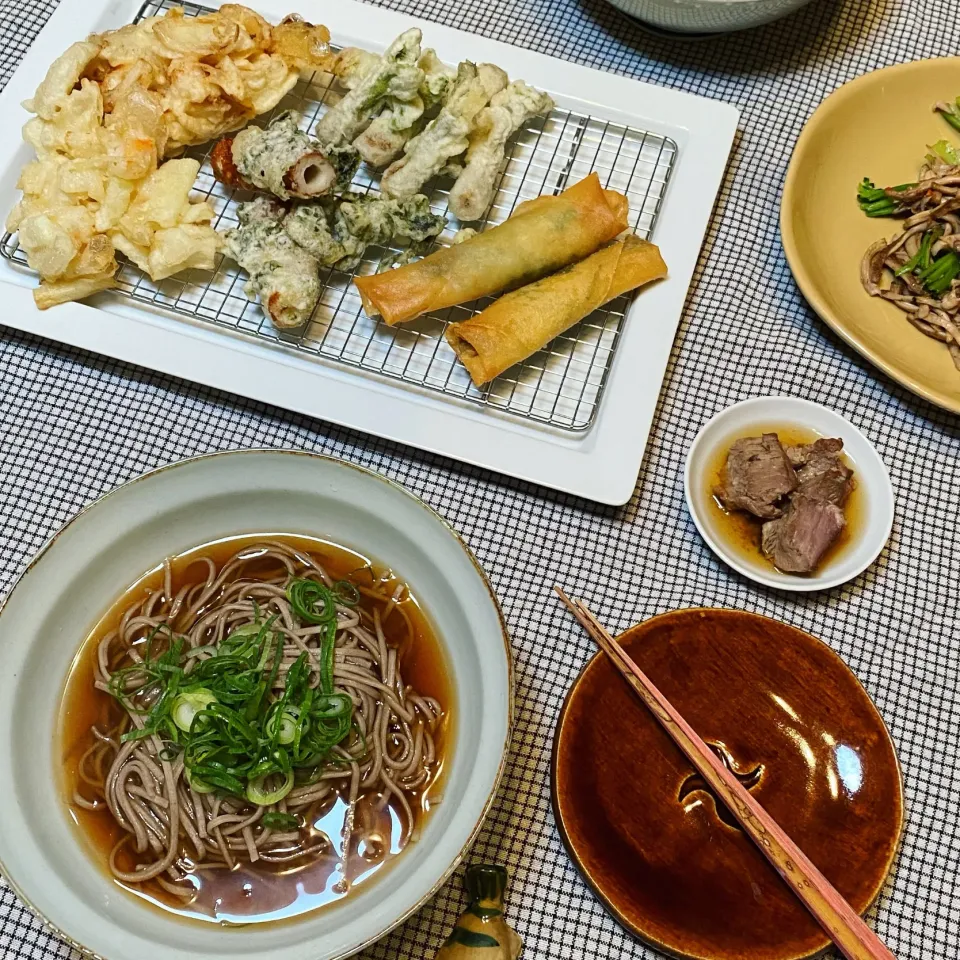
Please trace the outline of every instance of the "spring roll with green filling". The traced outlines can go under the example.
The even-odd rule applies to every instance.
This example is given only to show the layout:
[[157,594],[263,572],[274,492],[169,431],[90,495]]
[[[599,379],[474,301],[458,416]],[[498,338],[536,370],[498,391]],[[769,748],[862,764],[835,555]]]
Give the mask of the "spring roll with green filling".
[[667,269],[657,246],[630,234],[623,239],[552,275],[507,294],[483,311],[466,321],[448,326],[445,336],[477,386],[481,386],[530,356],[599,307],[622,294],[666,275]]
[[391,326],[427,313],[527,284],[588,256],[627,228],[628,203],[624,195],[603,188],[595,172],[557,196],[542,196],[519,205],[513,215],[499,225],[474,236],[464,242],[440,250],[419,261],[375,275],[354,278],[365,308],[369,316],[381,316]]

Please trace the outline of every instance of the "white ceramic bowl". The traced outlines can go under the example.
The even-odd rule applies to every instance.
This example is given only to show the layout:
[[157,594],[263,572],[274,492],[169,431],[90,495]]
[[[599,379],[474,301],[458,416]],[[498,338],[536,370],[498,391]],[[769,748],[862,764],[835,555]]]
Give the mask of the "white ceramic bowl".
[[[855,426],[837,413],[810,401],[788,397],[759,397],[740,402],[718,413],[701,429],[687,455],[684,478],[686,500],[697,528],[712,550],[730,566],[745,576],[765,585],[789,591],[806,592],[831,588],[852,579],[874,562],[891,534],[894,512],[894,496],[887,469],[873,445]],[[811,430],[823,436],[842,438],[846,457],[852,462],[863,503],[863,528],[857,539],[820,571],[806,577],[780,573],[758,553],[755,561],[732,549],[718,526],[707,474],[720,452],[728,448],[734,440],[762,428],[772,428],[794,426]]]
[[[77,515],[37,554],[0,609],[0,781],[0,870],[20,896],[73,944],[111,960],[332,960],[353,954],[416,910],[447,878],[478,831],[496,792],[508,748],[512,707],[511,664],[508,635],[491,587],[469,549],[435,512],[399,486],[371,472],[330,458],[295,452],[245,451],[210,455],[160,469],[121,486]],[[224,536],[259,532],[290,532],[325,537],[373,557],[405,577],[436,628],[452,669],[457,713],[443,802],[429,817],[420,842],[412,845],[384,872],[335,905],[293,921],[231,928],[179,918],[146,904],[115,885],[95,863],[70,824],[56,784],[55,727],[64,678],[81,641],[116,597],[164,557]]]
[[811,0],[609,0],[613,5],[629,15],[661,29],[681,33],[714,33],[731,32],[761,25],[782,17],[807,4]]

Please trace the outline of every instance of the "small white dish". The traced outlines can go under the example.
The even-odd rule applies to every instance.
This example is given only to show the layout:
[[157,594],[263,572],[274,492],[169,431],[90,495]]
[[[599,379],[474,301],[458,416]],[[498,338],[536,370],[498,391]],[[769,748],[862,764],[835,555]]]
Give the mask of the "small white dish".
[[[509,640],[495,596],[472,552],[438,514],[398,485],[370,471],[331,458],[290,451],[260,450],[207,455],[161,468],[121,486],[77,514],[33,559],[0,608],[0,781],[9,786],[0,796],[0,870],[17,894],[69,942],[88,953],[111,960],[335,960],[355,954],[419,908],[449,876],[480,828],[501,779],[509,741],[512,710],[512,679]],[[57,720],[65,677],[78,648],[105,610],[137,579],[167,556],[228,536],[261,532],[301,533],[341,543],[397,571],[408,582],[432,622],[445,651],[455,697],[454,741],[449,750],[443,801],[424,824],[422,836],[385,871],[340,902],[289,921],[226,926],[185,919],[152,906],[120,888],[97,863],[72,825],[58,785]]]
[[[813,402],[797,398],[772,396],[748,399],[723,410],[708,421],[698,434],[687,455],[684,474],[684,485],[687,504],[698,530],[712,550],[728,565],[750,579],[770,587],[797,592],[809,592],[832,588],[857,576],[875,561],[890,536],[894,514],[894,493],[887,469],[875,448],[863,433],[842,416]],[[757,550],[756,561],[732,547],[719,527],[719,514],[712,497],[709,474],[719,455],[739,438],[779,428],[802,428],[825,437],[840,437],[843,441],[845,455],[852,464],[862,500],[862,527],[857,536],[838,556],[828,559],[822,569],[808,576],[780,573]]]

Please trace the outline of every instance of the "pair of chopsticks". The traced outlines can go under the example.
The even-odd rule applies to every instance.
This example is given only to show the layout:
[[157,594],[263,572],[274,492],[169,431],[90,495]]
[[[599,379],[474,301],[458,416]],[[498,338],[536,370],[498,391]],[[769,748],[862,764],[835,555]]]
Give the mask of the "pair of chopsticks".
[[568,597],[558,585],[555,590],[587,632],[607,655],[721,801],[725,803],[747,834],[800,899],[848,960],[895,960],[894,956],[809,859],[719,759],[583,603]]

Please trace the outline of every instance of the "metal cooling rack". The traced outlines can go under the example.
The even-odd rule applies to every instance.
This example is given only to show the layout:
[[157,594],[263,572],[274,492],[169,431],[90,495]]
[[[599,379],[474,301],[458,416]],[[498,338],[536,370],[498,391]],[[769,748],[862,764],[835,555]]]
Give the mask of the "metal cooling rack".
[[[574,432],[588,428],[595,417],[610,371],[629,297],[622,297],[602,307],[539,352],[483,388],[476,388],[442,336],[447,325],[472,316],[492,302],[488,299],[427,315],[396,329],[365,316],[351,277],[385,270],[400,248],[370,247],[352,275],[328,268],[319,302],[310,322],[294,334],[275,329],[257,304],[244,294],[245,276],[231,259],[221,258],[215,273],[193,270],[157,283],[128,261],[119,268],[117,292],[133,300],[285,350],[290,350],[551,426]],[[677,144],[669,138],[559,108],[527,124],[511,141],[495,199],[479,229],[503,222],[520,201],[558,192],[595,170],[604,184],[628,196],[634,232],[647,239],[652,233],[677,154]],[[319,73],[299,83],[271,114],[292,108],[301,112],[303,129],[310,130],[329,104],[337,102],[342,92],[329,74]],[[238,224],[233,192],[214,180],[206,148],[187,152],[202,162],[194,195],[208,199],[216,210],[215,226],[222,230]],[[149,0],[141,9],[136,20],[182,5],[189,16],[209,11],[205,7],[162,0]],[[0,255],[29,271],[15,236],[7,234],[0,241]],[[447,199],[451,181],[438,181],[429,194],[433,211],[448,216]],[[376,179],[363,166],[351,189],[378,193]],[[439,243],[450,242],[459,225],[452,217]]]

